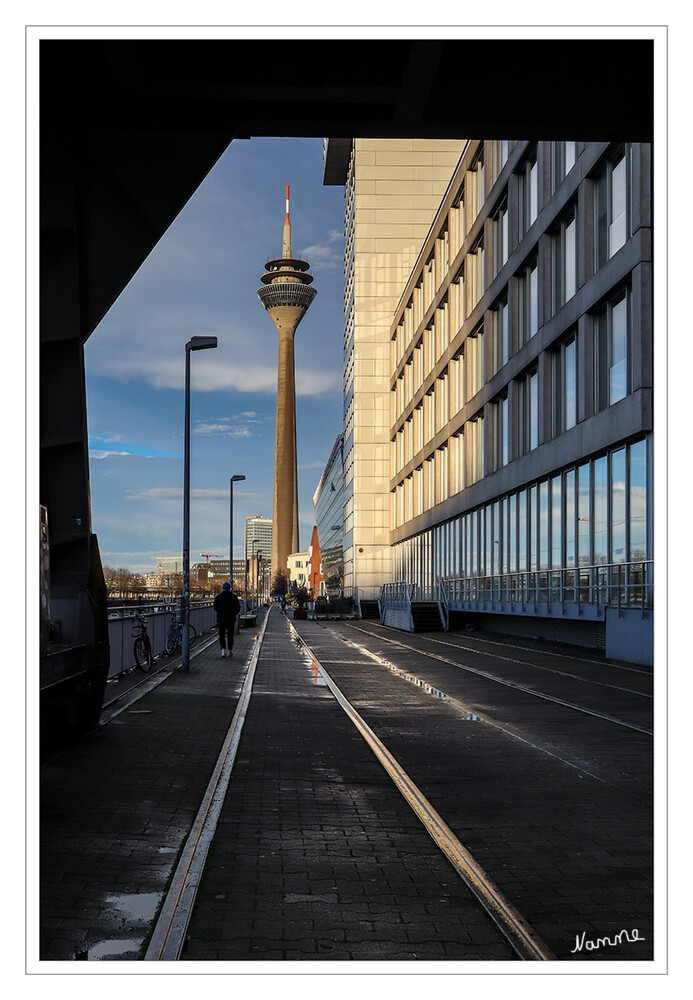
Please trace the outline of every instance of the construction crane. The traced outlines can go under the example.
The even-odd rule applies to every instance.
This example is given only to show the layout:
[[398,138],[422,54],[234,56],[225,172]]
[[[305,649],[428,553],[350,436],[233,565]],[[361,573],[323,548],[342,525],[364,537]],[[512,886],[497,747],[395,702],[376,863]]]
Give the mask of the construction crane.
[[200,557],[205,557],[207,565],[209,562],[210,558],[216,558],[214,559],[220,558],[222,558],[218,556],[213,554],[200,553]]

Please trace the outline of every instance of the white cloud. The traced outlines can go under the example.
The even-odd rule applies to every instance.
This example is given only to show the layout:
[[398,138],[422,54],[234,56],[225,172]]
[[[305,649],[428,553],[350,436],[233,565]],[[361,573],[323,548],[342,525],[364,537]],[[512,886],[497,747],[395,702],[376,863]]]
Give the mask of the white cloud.
[[[125,500],[154,500],[158,501],[167,500],[182,501],[182,487],[156,487],[141,491],[127,490],[124,496]],[[221,499],[228,500],[229,494],[228,489],[198,488],[193,488],[190,492],[191,499],[200,500],[214,500]],[[240,498],[255,499],[260,495],[258,493],[236,490],[233,495]]]
[[240,414],[227,417],[214,417],[199,421],[194,425],[192,433],[200,436],[241,438],[258,437],[261,426],[269,420],[269,415],[261,415],[253,411],[246,411]]
[[127,456],[133,453],[126,451],[95,450],[89,450],[89,457],[97,460],[115,456]]

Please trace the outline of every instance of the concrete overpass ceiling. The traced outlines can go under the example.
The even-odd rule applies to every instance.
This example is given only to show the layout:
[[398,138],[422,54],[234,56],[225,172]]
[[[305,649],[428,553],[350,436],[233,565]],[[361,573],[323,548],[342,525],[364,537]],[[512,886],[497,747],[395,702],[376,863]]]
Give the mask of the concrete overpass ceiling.
[[79,322],[82,340],[87,338],[232,139],[255,136],[500,137],[516,138],[649,139],[652,131],[653,45],[650,41],[289,40],[45,40],[41,42],[41,230],[49,252],[58,233],[73,232],[79,277]]

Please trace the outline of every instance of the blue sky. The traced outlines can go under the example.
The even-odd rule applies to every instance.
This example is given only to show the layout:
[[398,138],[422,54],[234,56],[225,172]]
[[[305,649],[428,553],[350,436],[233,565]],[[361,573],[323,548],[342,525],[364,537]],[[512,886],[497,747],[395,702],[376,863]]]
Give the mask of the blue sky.
[[267,258],[280,256],[287,182],[290,186],[293,251],[310,262],[318,293],[296,334],[297,413],[300,541],[307,548],[313,523],[312,496],[342,423],[343,247],[343,188],[322,186],[322,139],[235,139],[89,338],[85,347],[93,529],[97,532],[103,563],[142,572],[155,568],[156,556],[181,554],[185,343],[194,335],[216,335],[218,349],[191,355],[191,563],[203,552],[226,557],[229,549],[229,476],[241,473],[247,480],[234,486],[234,557],[243,556],[242,519],[249,514],[272,515],[276,385],[277,334],[256,295]]

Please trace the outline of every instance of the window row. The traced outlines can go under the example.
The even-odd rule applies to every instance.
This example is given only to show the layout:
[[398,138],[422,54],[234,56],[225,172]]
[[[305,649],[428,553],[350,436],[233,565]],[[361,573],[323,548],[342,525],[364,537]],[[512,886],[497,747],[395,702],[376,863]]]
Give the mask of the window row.
[[647,439],[643,439],[577,465],[510,494],[394,546],[394,579],[430,587],[440,578],[476,578],[518,573],[539,573],[629,563],[639,567],[651,557],[650,544],[652,510]]
[[[506,385],[500,394],[486,403],[483,410],[489,418],[491,441],[488,466],[482,474],[496,470],[536,448],[544,440],[567,432],[586,416],[599,412],[618,402],[632,391],[630,293],[628,286],[622,286],[592,316],[591,329],[580,342],[574,329],[563,336],[536,360],[531,367]],[[462,350],[452,359],[393,437],[391,448],[391,476],[396,476],[448,425],[485,384],[488,361],[493,369],[507,360],[508,342],[507,317],[500,307],[488,333],[493,343],[487,345],[487,335],[482,326],[465,340]],[[416,392],[416,378],[423,380],[415,365],[408,365],[393,394],[393,423]],[[582,418],[578,408],[581,384],[584,398]]]
[[443,447],[437,449],[401,483],[391,493],[391,526],[393,530],[405,524],[482,477],[484,464],[484,414],[479,414],[465,424],[464,431],[451,437]]
[[[426,311],[430,306],[469,230],[462,220],[466,219],[464,190],[473,215],[483,183],[483,159],[482,155],[473,168],[467,171],[462,197],[451,209],[393,336],[392,366],[397,366],[417,336]],[[453,338],[510,256],[510,231],[507,190],[501,196],[486,225],[466,254],[463,267],[450,284],[445,308],[449,308],[447,338]],[[594,201],[594,267],[598,270],[624,245],[631,230],[632,146],[618,147],[590,180]],[[551,241],[551,274],[545,277],[551,284],[551,306],[554,314],[575,295],[578,285],[578,240],[576,203],[572,202],[546,235]],[[533,224],[540,212],[537,151],[535,146],[518,169],[518,211],[520,240]],[[538,329],[538,266],[534,261],[515,276],[523,290],[519,316],[518,349]],[[552,143],[552,185],[554,190],[576,163],[577,144],[573,142]],[[531,280],[533,289],[523,287]]]

